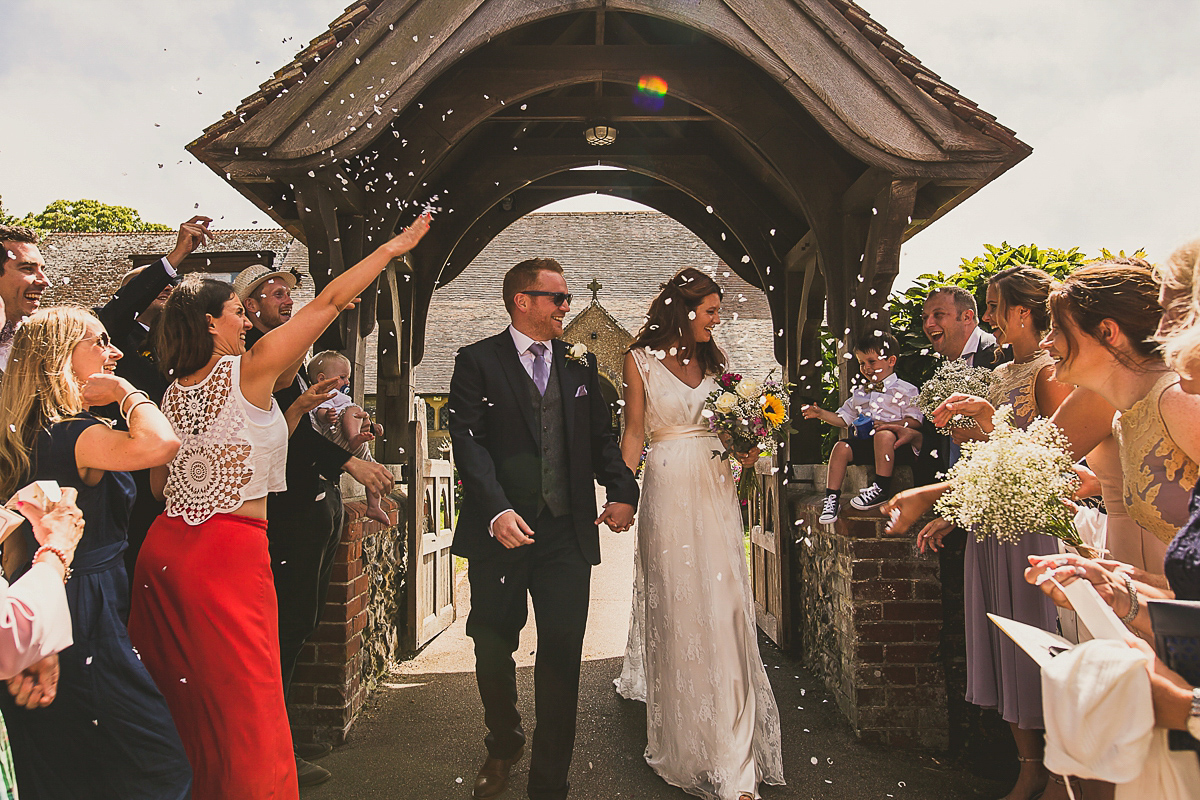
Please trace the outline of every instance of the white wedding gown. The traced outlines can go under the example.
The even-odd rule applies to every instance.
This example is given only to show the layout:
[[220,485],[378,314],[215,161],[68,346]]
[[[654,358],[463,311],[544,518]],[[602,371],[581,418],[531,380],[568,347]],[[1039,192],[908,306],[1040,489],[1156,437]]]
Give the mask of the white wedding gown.
[[646,389],[645,421],[650,438],[638,515],[634,600],[627,650],[617,690],[623,697],[647,702],[647,763],[667,782],[708,800],[736,800],[741,792],[757,793],[758,783],[783,784],[780,726],[777,706],[759,653],[739,503],[728,462],[712,456],[723,447],[700,416],[707,396],[717,385],[710,376],[693,390],[644,350],[632,351]]

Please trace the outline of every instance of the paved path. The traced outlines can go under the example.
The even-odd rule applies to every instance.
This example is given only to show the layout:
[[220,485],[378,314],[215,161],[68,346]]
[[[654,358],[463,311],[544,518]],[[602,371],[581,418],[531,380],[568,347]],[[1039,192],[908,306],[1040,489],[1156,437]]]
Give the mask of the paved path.
[[[400,798],[465,800],[484,754],[482,710],[474,680],[472,647],[464,632],[468,589],[465,579],[459,583],[459,619],[413,659],[398,666],[371,700],[353,729],[348,743],[320,762],[335,774],[327,784],[304,791],[302,800]],[[823,686],[763,638],[760,647],[781,709],[786,787],[764,787],[764,800],[895,798],[975,798],[1000,796],[1007,788],[943,766],[928,756],[859,745]],[[582,673],[579,724],[571,775],[573,799],[685,800],[690,796],[662,782],[641,758],[646,742],[643,704],[618,698],[613,688],[624,651],[631,598],[633,535],[602,533],[604,563],[593,571],[591,607]],[[517,654],[520,704],[528,733],[532,733],[532,664],[536,645],[532,613]],[[514,768],[512,784],[503,798],[524,799],[528,756]]]

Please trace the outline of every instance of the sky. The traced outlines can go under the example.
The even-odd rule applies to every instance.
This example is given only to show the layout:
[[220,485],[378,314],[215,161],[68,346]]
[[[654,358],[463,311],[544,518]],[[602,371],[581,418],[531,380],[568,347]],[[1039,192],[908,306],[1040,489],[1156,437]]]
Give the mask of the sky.
[[[961,258],[980,254],[984,242],[1082,248],[1088,254],[1145,247],[1153,261],[1162,259],[1176,246],[1200,234],[1200,205],[1194,198],[1200,183],[1200,81],[1196,45],[1200,40],[1200,1],[1182,0],[860,0],[860,4],[914,55],[1034,148],[1032,155],[902,247],[900,286],[922,272],[953,269]],[[144,219],[174,225],[197,212],[213,216],[219,228],[269,227],[275,224],[184,150],[184,146],[253,91],[340,14],[349,0],[212,0],[201,4],[179,0],[5,0],[5,43],[0,54],[0,93],[8,121],[0,128],[0,197],[8,213],[39,211],[54,199],[92,198],[138,209]],[[564,207],[581,211],[631,208],[625,201],[584,197]]]

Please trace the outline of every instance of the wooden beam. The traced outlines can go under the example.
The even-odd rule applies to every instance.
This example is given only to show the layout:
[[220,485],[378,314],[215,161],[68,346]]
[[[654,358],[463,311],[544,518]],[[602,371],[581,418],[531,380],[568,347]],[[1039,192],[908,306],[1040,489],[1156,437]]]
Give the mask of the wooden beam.
[[585,122],[593,119],[602,118],[612,122],[715,122],[715,117],[682,101],[671,97],[664,98],[663,108],[657,112],[645,111],[634,105],[631,97],[601,97],[542,96],[527,99],[521,106],[509,107],[489,118],[488,122],[507,121],[527,122],[550,121],[568,121]]

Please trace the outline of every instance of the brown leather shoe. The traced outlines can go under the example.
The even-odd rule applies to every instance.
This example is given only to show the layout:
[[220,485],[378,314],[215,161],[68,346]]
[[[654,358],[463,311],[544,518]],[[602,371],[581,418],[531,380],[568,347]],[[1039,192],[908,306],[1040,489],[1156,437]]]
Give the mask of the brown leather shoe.
[[488,757],[480,769],[474,783],[473,792],[473,797],[479,800],[487,800],[498,796],[507,788],[510,769],[523,757],[523,745],[511,758],[503,759]]

